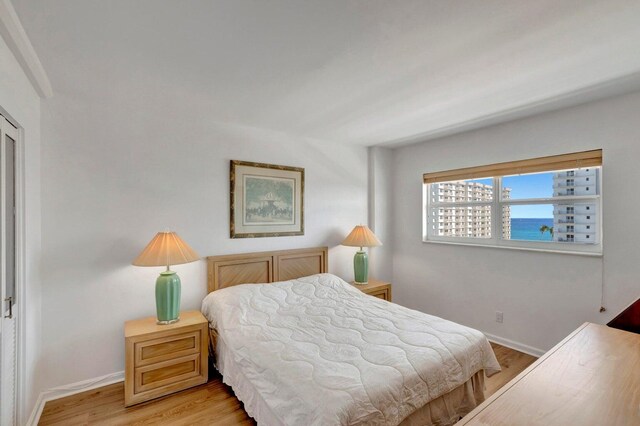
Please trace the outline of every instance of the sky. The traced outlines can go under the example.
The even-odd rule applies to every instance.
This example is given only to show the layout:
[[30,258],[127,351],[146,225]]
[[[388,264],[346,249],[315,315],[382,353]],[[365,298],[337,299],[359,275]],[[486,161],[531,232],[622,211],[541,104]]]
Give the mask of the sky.
[[[510,199],[537,198],[548,198],[553,196],[553,173],[537,173],[523,175],[507,176],[502,179],[503,188],[511,188]],[[553,204],[545,204],[543,205],[527,205],[511,206],[511,218],[553,218]],[[492,179],[476,179],[475,182],[492,185]]]
[[[513,176],[507,176],[502,179],[503,187],[507,188],[511,188],[511,199],[534,198],[545,198],[553,196],[553,173],[539,173]],[[511,206],[511,218],[553,218],[553,204],[545,204],[543,205],[533,205]]]

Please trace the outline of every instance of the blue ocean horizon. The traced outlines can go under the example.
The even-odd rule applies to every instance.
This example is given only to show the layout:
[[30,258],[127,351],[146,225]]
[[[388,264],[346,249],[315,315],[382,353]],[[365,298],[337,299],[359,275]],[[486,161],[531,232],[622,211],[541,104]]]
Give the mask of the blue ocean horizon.
[[543,241],[552,241],[552,237],[549,232],[541,233],[540,228],[544,225],[551,227],[553,226],[553,218],[511,218],[511,239],[514,240]]

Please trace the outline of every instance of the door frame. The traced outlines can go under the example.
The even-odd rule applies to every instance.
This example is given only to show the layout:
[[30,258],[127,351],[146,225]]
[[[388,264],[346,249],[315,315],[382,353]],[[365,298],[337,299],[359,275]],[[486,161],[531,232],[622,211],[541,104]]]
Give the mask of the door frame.
[[[23,424],[26,420],[27,414],[25,410],[27,386],[25,382],[26,372],[25,356],[26,352],[26,329],[25,325],[26,303],[26,289],[25,285],[26,263],[25,194],[25,162],[24,129],[0,106],[0,120],[6,121],[6,125],[13,128],[10,135],[15,140],[14,164],[15,210],[15,294],[17,299],[16,336],[15,407],[15,421],[19,424]],[[4,316],[4,302],[1,314]],[[0,318],[1,322],[5,318]]]

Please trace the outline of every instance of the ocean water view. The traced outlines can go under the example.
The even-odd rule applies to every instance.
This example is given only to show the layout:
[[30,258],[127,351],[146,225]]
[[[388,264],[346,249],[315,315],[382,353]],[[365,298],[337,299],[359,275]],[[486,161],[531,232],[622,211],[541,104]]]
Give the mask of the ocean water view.
[[541,233],[540,228],[544,225],[551,228],[553,225],[553,218],[511,218],[511,240],[518,240],[541,241],[553,241],[550,232]]

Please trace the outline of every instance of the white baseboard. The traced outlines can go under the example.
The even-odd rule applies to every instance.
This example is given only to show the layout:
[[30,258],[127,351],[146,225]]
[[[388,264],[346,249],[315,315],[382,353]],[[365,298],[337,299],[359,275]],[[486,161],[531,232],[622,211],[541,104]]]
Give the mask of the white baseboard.
[[489,333],[484,333],[488,340],[506,347],[537,357],[539,357],[545,353],[546,351],[537,348],[515,341],[497,336]]
[[124,371],[120,371],[103,376],[74,383],[49,389],[40,393],[30,416],[27,422],[27,426],[36,426],[38,423],[46,402],[75,394],[119,382],[124,381]]

